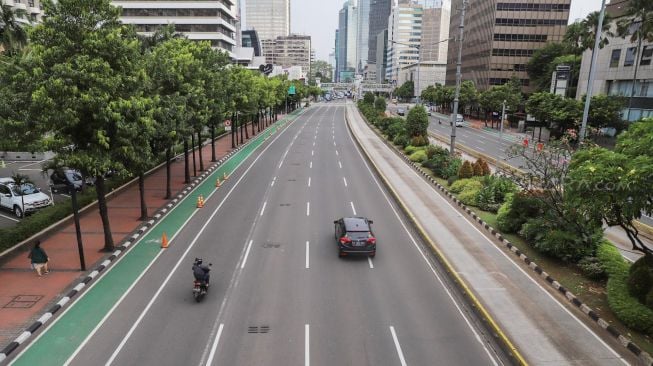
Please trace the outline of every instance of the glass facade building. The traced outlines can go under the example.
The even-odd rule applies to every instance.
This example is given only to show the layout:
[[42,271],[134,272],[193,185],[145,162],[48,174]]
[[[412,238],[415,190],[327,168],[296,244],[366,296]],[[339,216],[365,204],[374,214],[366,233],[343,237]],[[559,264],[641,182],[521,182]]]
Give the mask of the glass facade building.
[[288,36],[290,33],[290,0],[247,0],[245,3],[245,28],[256,30],[261,40],[275,39],[280,36]]
[[[520,78],[524,93],[532,91],[525,66],[534,52],[542,47],[548,42],[561,42],[566,30],[569,16],[570,0],[478,0],[470,4],[469,0],[466,10],[461,71],[463,80],[473,80],[479,90],[485,90],[494,85],[502,85],[513,76]],[[449,41],[446,84],[455,86],[456,76],[456,65],[459,43],[455,41]],[[459,36],[460,17],[463,0],[452,0],[449,36],[453,38]]]

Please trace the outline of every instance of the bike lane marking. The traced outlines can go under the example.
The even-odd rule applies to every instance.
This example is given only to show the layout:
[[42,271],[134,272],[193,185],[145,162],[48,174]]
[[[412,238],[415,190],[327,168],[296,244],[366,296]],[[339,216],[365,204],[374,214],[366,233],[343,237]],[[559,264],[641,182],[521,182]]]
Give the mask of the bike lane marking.
[[[12,360],[11,365],[62,365],[102,320],[105,315],[150,265],[162,250],[158,244],[164,231],[171,236],[171,242],[197,209],[193,197],[200,194],[207,197],[216,191],[212,179],[232,173],[278,129],[298,117],[299,113],[288,116],[275,123],[218,167],[201,182],[192,188],[192,197],[190,193],[182,199],[157,223],[133,244],[131,249],[123,255],[72,304],[31,343]],[[157,245],[147,245],[151,243],[157,243]]]

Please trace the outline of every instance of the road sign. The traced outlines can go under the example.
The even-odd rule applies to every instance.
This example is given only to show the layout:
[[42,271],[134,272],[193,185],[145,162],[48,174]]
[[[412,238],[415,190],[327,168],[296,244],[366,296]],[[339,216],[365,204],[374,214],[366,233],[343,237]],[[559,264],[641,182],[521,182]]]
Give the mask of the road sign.
[[294,85],[291,85],[288,90],[288,94],[291,95],[297,94],[296,93],[296,89]]
[[225,120],[223,124],[224,124],[225,131],[231,131],[231,121],[229,120]]

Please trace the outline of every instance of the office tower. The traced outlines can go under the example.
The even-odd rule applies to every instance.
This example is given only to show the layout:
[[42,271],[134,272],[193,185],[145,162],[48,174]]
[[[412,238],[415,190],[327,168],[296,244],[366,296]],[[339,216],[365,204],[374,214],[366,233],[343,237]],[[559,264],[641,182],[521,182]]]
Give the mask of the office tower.
[[[384,80],[385,71],[385,67],[378,63],[377,50],[377,36],[384,31],[386,31],[385,37],[387,41],[388,18],[390,14],[392,0],[371,0],[370,4],[369,19],[367,69],[370,80]],[[382,64],[385,65],[385,57],[384,55]],[[382,48],[385,49],[386,45],[384,44]]]
[[358,46],[355,66],[358,74],[362,72],[364,66],[366,66],[368,57],[368,50],[369,30],[370,0],[358,0],[357,11],[357,18],[358,22],[357,26],[358,30],[357,39],[357,46]]
[[113,5],[123,7],[121,22],[128,24],[133,24],[139,34],[150,35],[159,28],[168,24],[174,24],[176,32],[183,33],[188,39],[210,41],[213,47],[224,49],[232,58],[236,41],[236,32],[241,30],[236,28],[236,4],[234,0],[205,1],[194,1],[180,0],[173,2],[165,0],[144,1],[123,0],[111,2]]
[[246,0],[245,5],[245,29],[255,29],[262,40],[273,40],[280,36],[288,36],[290,33],[290,0]]
[[[543,47],[547,42],[560,42],[565,34],[569,16],[570,0],[525,0],[521,2],[489,0],[467,1],[462,52],[462,80],[473,80],[479,90],[485,90],[494,85],[502,85],[514,75],[521,80],[524,92],[532,91],[526,71],[526,64],[535,51]],[[456,85],[456,65],[459,45],[457,41],[450,41],[448,48],[448,60],[446,80],[447,85]],[[450,26],[450,37],[458,37],[459,33],[460,17],[463,0],[452,0]]]
[[396,4],[391,10],[388,23],[387,64],[385,78],[396,82],[400,84],[399,76],[402,67],[417,63],[419,59],[419,49],[421,45],[421,25],[423,13],[423,9],[421,5],[407,2]]

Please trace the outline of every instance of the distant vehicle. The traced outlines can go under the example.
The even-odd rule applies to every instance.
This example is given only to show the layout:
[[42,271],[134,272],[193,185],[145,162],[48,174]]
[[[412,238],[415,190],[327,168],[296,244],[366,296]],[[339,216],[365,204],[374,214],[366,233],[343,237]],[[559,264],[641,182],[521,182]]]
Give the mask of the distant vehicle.
[[463,115],[459,114],[457,114],[456,121],[455,120],[456,126],[457,127],[463,127],[464,118]]
[[[54,193],[63,192],[68,192],[70,186],[73,186],[77,191],[81,191],[85,185],[92,186],[95,184],[95,179],[91,177],[83,178],[82,174],[79,171],[70,169],[65,169],[61,170],[55,170],[50,177],[50,188]],[[113,175],[111,171],[105,175],[107,178]]]
[[376,253],[376,240],[370,226],[374,222],[364,217],[345,217],[334,221],[335,229],[335,238],[337,242],[340,258],[349,254],[362,254],[374,257]]
[[50,197],[42,192],[31,183],[27,183],[23,184],[19,187],[12,178],[0,178],[0,207],[7,209],[12,211],[16,217],[21,218],[25,215],[33,212],[39,209],[52,205],[52,201]]
[[392,103],[397,104],[398,102],[399,101],[395,98],[393,98],[392,101]]
[[404,116],[405,114],[405,110],[402,108],[398,108],[397,110],[397,114],[400,116]]

